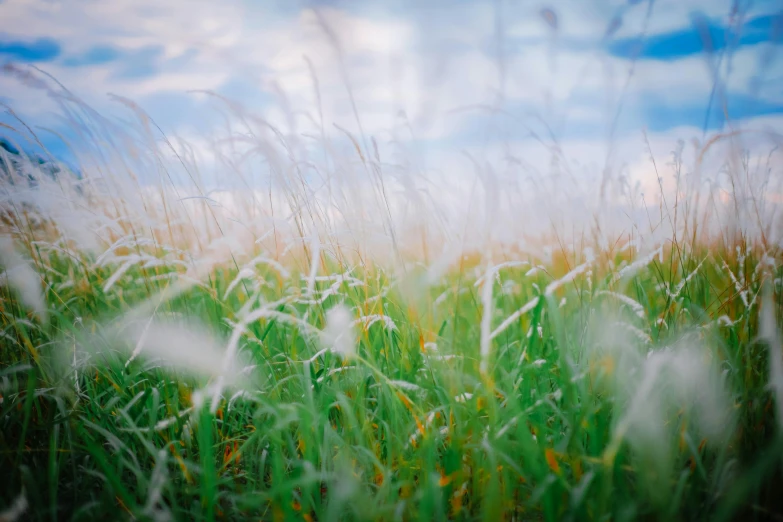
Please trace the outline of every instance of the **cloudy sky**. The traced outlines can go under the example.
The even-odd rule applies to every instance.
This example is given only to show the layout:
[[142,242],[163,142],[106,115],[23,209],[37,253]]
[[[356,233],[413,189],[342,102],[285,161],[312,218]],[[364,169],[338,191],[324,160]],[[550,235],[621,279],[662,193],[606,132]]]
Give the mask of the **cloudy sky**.
[[[165,132],[199,143],[222,119],[215,99],[192,91],[217,91],[289,132],[312,133],[321,119],[330,133],[340,127],[384,140],[407,139],[432,155],[464,149],[489,151],[510,143],[533,155],[538,142],[556,143],[587,162],[605,163],[609,155],[627,153],[622,161],[638,161],[643,151],[617,145],[648,132],[654,145],[667,148],[673,139],[700,139],[728,124],[779,130],[783,108],[783,10],[779,0],[561,0],[557,1],[379,0],[268,0],[0,0],[0,63],[7,64],[0,78],[0,98],[32,126],[47,126],[69,135],[53,100],[24,77],[31,64],[49,74],[101,113],[128,117],[108,93],[132,99],[155,119]],[[51,133],[41,134],[49,148],[65,155],[65,149]],[[7,113],[0,121],[12,123]]]

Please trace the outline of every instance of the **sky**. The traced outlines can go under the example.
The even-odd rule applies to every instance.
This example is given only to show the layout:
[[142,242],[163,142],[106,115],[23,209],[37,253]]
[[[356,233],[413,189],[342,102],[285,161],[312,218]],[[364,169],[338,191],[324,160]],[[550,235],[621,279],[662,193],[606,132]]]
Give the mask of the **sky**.
[[[52,129],[41,133],[42,142],[57,155],[68,156],[67,148],[56,135],[75,139],[55,101],[27,75],[49,74],[95,110],[123,122],[133,117],[110,93],[132,100],[147,112],[167,135],[183,137],[195,145],[206,144],[222,123],[221,103],[202,91],[217,92],[289,133],[315,133],[319,117],[328,133],[339,134],[338,127],[377,138],[379,142],[403,141],[424,155],[432,168],[459,169],[465,162],[460,150],[492,157],[513,146],[519,157],[545,164],[540,142],[553,143],[586,164],[644,163],[643,131],[655,150],[667,155],[678,139],[704,139],[705,135],[736,125],[783,131],[783,7],[779,0],[566,0],[555,1],[383,0],[252,1],[248,0],[0,0],[0,100],[32,127]],[[0,122],[13,125],[13,118],[5,113]]]

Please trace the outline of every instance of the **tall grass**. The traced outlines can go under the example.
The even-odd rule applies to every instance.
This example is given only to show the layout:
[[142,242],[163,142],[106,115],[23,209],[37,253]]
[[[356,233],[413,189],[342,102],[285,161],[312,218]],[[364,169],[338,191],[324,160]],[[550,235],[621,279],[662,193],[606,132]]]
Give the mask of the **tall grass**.
[[[737,144],[738,133],[716,134],[697,147],[691,165],[675,150],[672,191],[661,186],[656,202],[644,198],[621,176],[581,179],[569,173],[511,182],[490,162],[476,162],[476,179],[456,186],[388,164],[374,138],[363,135],[323,133],[316,146],[228,103],[226,133],[211,150],[195,151],[162,134],[151,117],[129,100],[119,99],[139,125],[119,127],[42,76],[35,85],[57,100],[80,139],[78,177],[62,165],[58,176],[41,175],[38,164],[3,152],[1,261],[3,268],[0,386],[0,519],[305,520],[756,520],[776,517],[783,450],[783,354],[781,350],[781,183],[779,158],[772,153],[763,164],[732,160],[705,184],[704,160],[725,140]],[[19,141],[38,141],[22,123],[13,129]],[[213,174],[231,177],[235,185],[220,191]]]

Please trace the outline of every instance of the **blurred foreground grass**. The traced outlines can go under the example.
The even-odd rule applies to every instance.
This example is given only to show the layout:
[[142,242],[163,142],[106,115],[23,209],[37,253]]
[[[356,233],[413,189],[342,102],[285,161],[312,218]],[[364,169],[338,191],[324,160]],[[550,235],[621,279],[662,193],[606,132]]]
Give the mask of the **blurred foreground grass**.
[[[486,267],[466,256],[434,280],[426,267],[412,265],[403,275],[367,263],[348,266],[322,252],[312,276],[306,263],[287,267],[265,262],[215,267],[203,281],[168,299],[149,299],[183,277],[180,265],[132,266],[110,284],[118,263],[98,264],[28,243],[35,271],[45,275],[48,320],[43,323],[8,290],[3,290],[0,362],[0,503],[12,511],[14,499],[28,503],[24,519],[275,520],[764,520],[780,512],[781,423],[770,378],[770,348],[782,357],[774,317],[781,318],[781,264],[775,253],[739,240],[733,244],[682,249],[675,243],[644,258],[623,243],[603,250],[567,249],[547,260],[521,256],[514,262]],[[151,324],[194,317],[224,345],[234,332],[245,366],[224,384],[214,408],[211,400],[219,368],[210,374],[210,358],[189,373],[165,364],[166,347],[198,360],[208,340],[200,335],[170,335]],[[325,332],[327,311],[344,306],[355,321],[347,348],[331,351],[303,322]],[[142,318],[141,334],[126,333],[125,313],[144,302],[155,310]],[[253,310],[269,310],[240,329],[236,325]],[[155,334],[171,345],[155,347]],[[482,373],[482,348],[489,349]]]

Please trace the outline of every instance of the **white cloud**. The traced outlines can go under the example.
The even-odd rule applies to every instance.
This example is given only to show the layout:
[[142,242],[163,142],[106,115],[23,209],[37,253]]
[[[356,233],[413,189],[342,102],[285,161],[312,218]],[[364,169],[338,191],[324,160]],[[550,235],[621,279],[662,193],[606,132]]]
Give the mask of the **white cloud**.
[[[38,0],[7,0],[3,5],[3,17],[0,30],[10,37],[23,41],[38,38],[53,38],[62,48],[62,58],[78,56],[95,47],[114,47],[123,52],[132,52],[147,48],[161,48],[160,56],[138,66],[156,66],[158,62],[182,57],[189,49],[198,51],[182,65],[160,73],[139,78],[122,77],[119,73],[130,64],[121,58],[106,64],[69,67],[59,60],[41,65],[42,69],[51,74],[73,92],[98,109],[107,109],[109,101],[104,94],[111,92],[137,99],[162,91],[182,91],[195,88],[215,89],[229,79],[232,72],[219,64],[222,54],[236,45],[239,36],[233,29],[242,23],[241,9],[236,5],[224,6],[201,0],[189,1],[176,0],[162,3],[151,0],[104,2],[91,0],[83,2]],[[5,75],[0,77],[0,88],[14,103],[21,113],[40,119],[55,109],[54,104],[45,100],[42,94]]]
[[[122,59],[106,64],[66,68],[59,60],[45,65],[45,69],[99,110],[112,110],[104,93],[113,92],[144,103],[153,94],[194,89],[221,90],[230,85],[241,85],[243,91],[257,91],[262,101],[239,99],[250,109],[286,131],[292,114],[300,132],[315,130],[303,112],[316,117],[314,83],[304,57],[311,59],[316,74],[327,131],[334,135],[333,122],[356,133],[350,97],[335,52],[312,10],[278,13],[256,7],[251,11],[238,2],[218,4],[204,0],[173,0],[163,3],[152,0],[89,1],[5,0],[0,31],[20,39],[48,36],[60,42],[67,57],[100,45],[114,45],[128,51],[160,46],[159,73],[141,78],[123,78],[117,74],[126,64]],[[444,142],[466,130],[480,135],[473,112],[450,113],[451,109],[492,102],[499,85],[499,71],[491,50],[495,19],[492,3],[466,3],[443,11],[439,18],[411,9],[410,16],[353,14],[333,8],[320,11],[340,43],[349,83],[365,132],[384,142],[395,125],[400,136],[405,136],[396,112],[402,108],[412,122],[417,140]],[[556,69],[551,69],[547,26],[539,15],[540,5],[518,9],[506,2],[502,17],[507,38],[543,38],[540,42],[507,49],[506,99],[522,108],[516,115],[524,122],[526,106],[545,116],[549,122],[581,120],[599,124],[609,122],[625,83],[629,63],[591,48],[577,49],[561,48],[556,54]],[[645,94],[663,95],[672,105],[707,98],[713,82],[703,57],[690,57],[672,62],[648,60],[638,62],[627,93],[631,101],[643,102]],[[612,16],[624,8],[624,23],[616,36],[638,34],[638,18],[646,11],[646,2],[629,8],[626,0],[598,1],[569,0],[556,3],[561,35],[599,40]],[[658,0],[651,21],[653,33],[688,25],[688,12],[695,9],[714,17],[729,11],[730,2]],[[21,113],[39,118],[54,108],[36,91],[0,74],[0,90],[13,99]],[[190,136],[213,133],[200,108],[187,115],[152,114],[165,127]],[[737,51],[729,84],[737,92],[745,92],[755,71],[754,48]],[[642,123],[638,108],[628,103],[623,114]],[[279,86],[290,104],[287,110],[275,94]],[[178,66],[168,60],[183,59]]]

